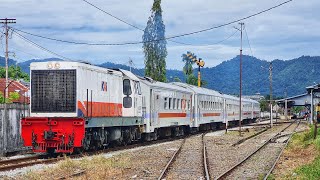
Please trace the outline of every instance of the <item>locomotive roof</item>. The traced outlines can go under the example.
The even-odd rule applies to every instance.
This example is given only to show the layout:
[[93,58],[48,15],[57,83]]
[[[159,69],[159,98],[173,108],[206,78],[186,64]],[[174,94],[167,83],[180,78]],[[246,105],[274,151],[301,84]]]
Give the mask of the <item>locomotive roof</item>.
[[209,89],[201,87],[199,87],[192,85],[184,83],[178,82],[171,82],[173,83],[169,83],[172,84],[183,87],[187,88],[191,90],[197,94],[210,95],[217,96],[221,96],[223,95],[218,92],[214,90]]
[[[71,69],[75,67],[80,67],[96,71],[100,71],[102,72],[114,74],[120,76],[118,75],[122,75],[122,73],[118,71],[111,69],[103,67],[95,66],[97,65],[92,65],[87,63],[70,61],[48,61],[44,62],[33,62],[30,64],[30,68],[33,70],[41,70],[48,69],[52,70],[67,69]],[[58,62],[59,66],[60,67],[54,67]],[[48,66],[51,65],[51,67]]]

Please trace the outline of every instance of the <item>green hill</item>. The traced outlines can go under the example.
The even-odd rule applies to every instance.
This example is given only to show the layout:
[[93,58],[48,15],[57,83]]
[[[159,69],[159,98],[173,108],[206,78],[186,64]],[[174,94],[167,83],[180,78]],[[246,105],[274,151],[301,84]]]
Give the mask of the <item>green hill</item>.
[[[300,94],[305,92],[305,87],[320,82],[320,70],[317,69],[320,67],[320,56],[304,56],[290,60],[273,60],[273,94],[276,96],[284,96],[286,87],[289,96]],[[207,87],[228,94],[239,94],[239,56],[238,56],[230,60],[225,61],[214,67],[208,67],[201,69],[203,79],[208,82]],[[263,95],[269,94],[269,72],[268,70],[270,62],[253,57],[244,55],[243,58],[243,95],[249,95],[259,93]],[[184,82],[185,78],[182,72],[182,66],[180,70],[167,70],[167,77],[168,81],[173,81],[176,76]],[[51,58],[47,59],[26,61],[18,64],[22,69],[25,72],[29,73],[29,67],[31,62],[39,62],[55,60],[58,58]],[[112,68],[120,68],[129,70],[128,66],[119,64],[115,64],[110,62],[106,62],[97,66]],[[140,76],[144,76],[144,69],[132,68],[132,72]],[[4,66],[4,58],[0,56],[0,65]],[[10,65],[15,64],[15,60],[10,60]],[[193,70],[196,74],[197,69]]]

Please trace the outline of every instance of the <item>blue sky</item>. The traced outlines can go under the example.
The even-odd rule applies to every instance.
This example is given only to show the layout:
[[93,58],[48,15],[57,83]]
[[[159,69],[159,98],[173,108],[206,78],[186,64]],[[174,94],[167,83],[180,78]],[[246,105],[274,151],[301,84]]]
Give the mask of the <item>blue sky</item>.
[[[143,32],[139,31],[99,11],[80,0],[1,0],[0,7],[0,18],[17,18],[17,23],[13,27],[32,33],[64,40],[98,43],[100,42],[115,43],[141,41]],[[283,6],[263,14],[244,21],[252,49],[251,53],[244,33],[244,54],[252,55],[265,60],[281,59],[285,60],[294,58],[304,55],[309,55],[313,56],[320,55],[318,49],[320,45],[320,23],[320,0],[303,1],[299,0],[295,0]],[[163,18],[166,28],[166,35],[170,36],[189,32],[222,24],[260,11],[283,2],[285,0],[229,0],[225,1],[217,0],[162,0]],[[187,51],[191,51],[206,61],[206,67],[214,66],[239,54],[240,36],[238,32],[228,40],[221,43],[216,43],[228,37],[236,31],[233,26],[238,26],[238,23],[225,27],[199,34],[175,39],[175,41],[193,44],[191,45],[183,45],[168,41],[167,48],[168,52],[167,61],[167,69],[182,69],[181,55]],[[57,53],[74,60],[84,60],[94,63],[102,63],[107,61],[117,63],[126,64],[131,57],[137,67],[143,67],[144,59],[142,45],[114,46],[91,46],[66,44],[24,35],[33,41]],[[153,0],[88,0],[101,8],[122,19],[143,29],[146,26]],[[41,59],[55,56],[26,43],[14,34],[9,41],[9,51],[15,53],[18,60],[22,61],[36,58]],[[6,41],[2,37],[2,45]]]

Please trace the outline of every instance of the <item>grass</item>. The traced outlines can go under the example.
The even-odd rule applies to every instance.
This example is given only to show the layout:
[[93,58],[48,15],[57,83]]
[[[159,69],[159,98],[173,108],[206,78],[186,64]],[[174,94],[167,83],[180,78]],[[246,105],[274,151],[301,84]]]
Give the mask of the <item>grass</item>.
[[295,170],[300,180],[301,179],[316,180],[320,179],[320,158],[319,156],[310,164],[309,164],[302,166]]
[[[300,133],[293,135],[291,141],[288,146],[288,151],[294,152],[305,151],[308,147],[312,146],[314,147],[314,151],[318,151],[316,153],[316,157],[311,163],[303,165],[295,169],[294,170],[292,174],[285,177],[285,179],[308,179],[315,180],[320,179],[320,129],[317,130],[317,137],[318,138],[314,139],[314,130],[315,132],[314,126],[310,126],[310,130],[306,132]],[[270,179],[274,179],[274,176],[270,178]]]
[[129,163],[128,158],[124,155],[120,155],[115,157],[107,158],[101,155],[84,158],[80,160],[73,160],[66,157],[66,159],[57,163],[57,165],[53,167],[49,167],[39,171],[30,171],[24,175],[17,179],[43,180],[69,177],[75,172],[84,170],[86,172],[82,176],[78,177],[73,177],[73,179],[105,179],[108,177],[121,177],[123,171],[128,167]]

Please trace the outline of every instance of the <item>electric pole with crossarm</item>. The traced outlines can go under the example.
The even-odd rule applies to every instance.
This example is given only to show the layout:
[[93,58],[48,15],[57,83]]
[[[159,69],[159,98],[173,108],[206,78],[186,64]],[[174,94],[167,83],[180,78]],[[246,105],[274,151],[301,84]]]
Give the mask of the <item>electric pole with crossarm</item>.
[[240,28],[240,29],[236,27],[233,27],[236,29],[240,31],[241,33],[241,38],[240,55],[240,77],[239,90],[240,88],[239,93],[239,135],[242,136],[241,130],[242,112],[242,50],[243,52],[242,47],[242,41],[243,29],[244,23],[240,22],[242,23],[239,23],[241,27]]
[[5,87],[4,107],[4,117],[2,120],[2,132],[4,152],[5,154],[7,150],[7,123],[8,119],[6,118],[7,116],[7,105],[8,93],[8,55],[9,54],[8,47],[9,29],[8,24],[15,23],[16,23],[16,19],[10,19],[6,18],[4,19],[0,19],[0,23],[3,24],[4,24],[6,40],[6,44],[5,59],[6,63],[5,61],[6,76]]
[[[0,23],[4,24],[5,32],[6,40],[6,44],[5,59],[6,63],[5,61],[6,77],[6,87],[8,84],[8,52],[9,54],[8,49],[8,45],[9,29],[8,24],[12,23],[16,23],[16,19],[10,19],[6,18],[4,19],[0,19]],[[5,98],[9,97],[8,96],[8,89],[6,89],[6,96]]]

